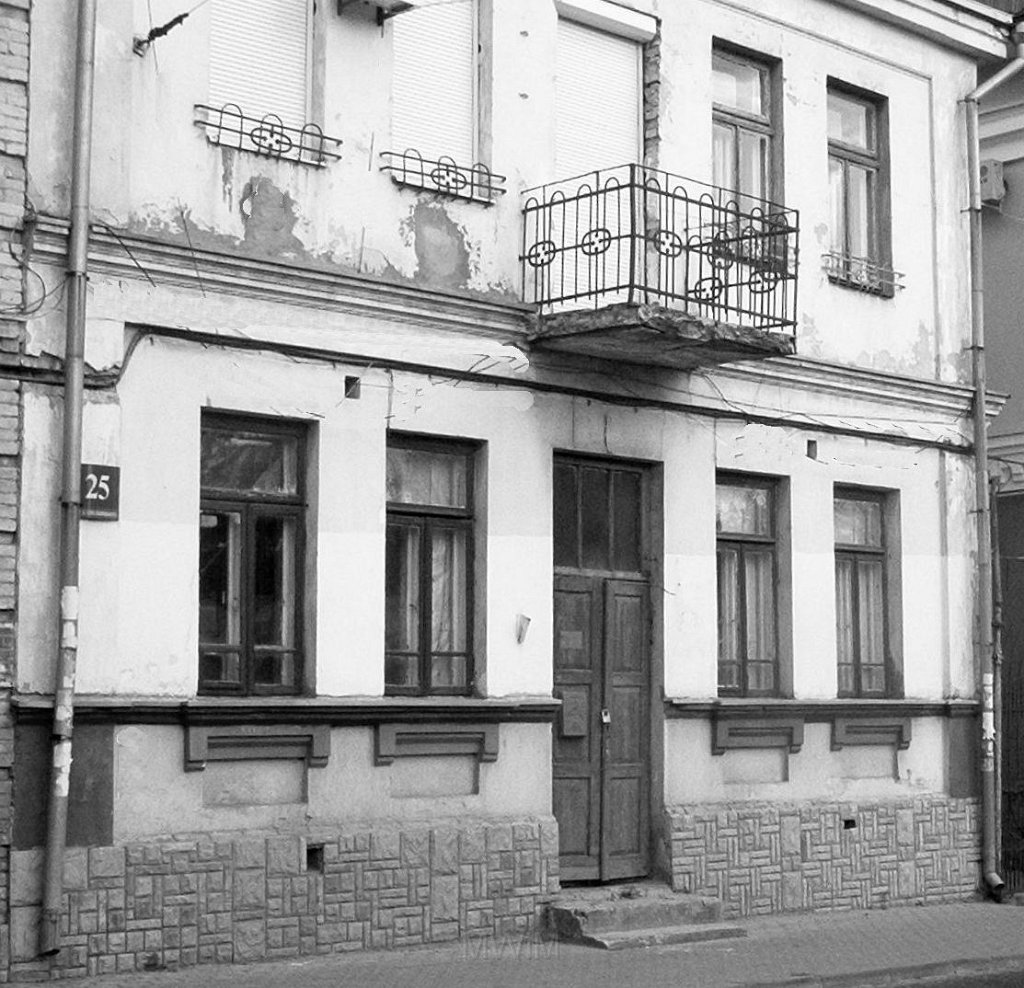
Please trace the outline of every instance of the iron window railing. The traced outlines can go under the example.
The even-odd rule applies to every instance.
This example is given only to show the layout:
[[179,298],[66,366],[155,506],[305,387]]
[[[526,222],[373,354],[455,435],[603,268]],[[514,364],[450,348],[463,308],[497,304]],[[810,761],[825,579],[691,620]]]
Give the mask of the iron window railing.
[[402,152],[390,151],[381,152],[381,170],[387,172],[396,184],[435,192],[442,195],[472,200],[488,205],[492,204],[497,196],[505,193],[505,176],[493,172],[485,165],[479,162],[471,165],[458,164],[451,157],[443,156],[436,160],[424,158],[416,149],[409,148]]
[[258,118],[245,114],[238,105],[229,103],[219,108],[196,103],[194,124],[204,130],[210,143],[255,153],[272,159],[285,160],[315,167],[322,167],[340,158],[341,140],[325,135],[317,124],[307,123],[300,128],[286,126],[276,114],[266,114]]
[[798,212],[761,199],[685,179],[635,163],[542,186],[525,192],[522,261],[525,300],[550,311],[606,306],[617,302],[658,303],[681,308],[701,318],[764,330],[791,331],[796,325],[798,238]]

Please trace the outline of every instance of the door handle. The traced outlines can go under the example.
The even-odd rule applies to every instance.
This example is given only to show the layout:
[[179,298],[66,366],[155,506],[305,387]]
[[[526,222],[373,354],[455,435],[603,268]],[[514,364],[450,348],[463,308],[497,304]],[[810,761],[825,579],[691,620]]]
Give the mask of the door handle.
[[611,721],[611,717],[610,712],[608,708],[603,708],[601,711],[601,720],[602,724],[606,725],[610,725]]

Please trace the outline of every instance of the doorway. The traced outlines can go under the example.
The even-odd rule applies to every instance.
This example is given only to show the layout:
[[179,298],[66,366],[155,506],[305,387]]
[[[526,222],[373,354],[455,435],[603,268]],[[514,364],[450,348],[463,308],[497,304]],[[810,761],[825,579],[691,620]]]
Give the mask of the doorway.
[[649,869],[650,703],[651,632],[646,513],[649,483],[645,467],[626,463],[557,455],[554,470],[554,692],[562,701],[561,716],[555,727],[553,745],[553,803],[560,834],[560,873],[563,881],[612,880],[645,876]]

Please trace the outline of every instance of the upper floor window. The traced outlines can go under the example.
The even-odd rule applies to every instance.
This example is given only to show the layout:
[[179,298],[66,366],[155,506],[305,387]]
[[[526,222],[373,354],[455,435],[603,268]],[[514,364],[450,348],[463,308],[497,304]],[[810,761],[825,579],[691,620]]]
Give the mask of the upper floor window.
[[834,497],[836,609],[837,618],[838,696],[843,697],[881,697],[899,695],[902,689],[894,659],[898,615],[895,610],[899,600],[898,583],[891,562],[892,547],[890,496],[880,492],[840,487]]
[[633,38],[598,29],[565,17],[559,17],[557,30],[555,162],[557,179],[570,178],[587,172],[635,163],[640,160],[643,99],[641,83],[642,45]]
[[724,695],[776,695],[779,691],[777,632],[777,600],[776,483],[759,478],[724,475],[719,478],[716,489],[719,654],[718,663],[719,694]]
[[405,11],[389,20],[393,36],[392,133],[391,148],[398,153],[414,148],[425,159],[452,158],[458,165],[470,165],[480,159],[479,126],[479,17],[478,0],[461,0],[455,3],[431,4]]
[[210,0],[210,21],[209,105],[217,110],[231,103],[237,105],[245,115],[259,120],[267,114],[277,115],[285,127],[302,128],[310,116],[310,51],[312,20],[312,0]]
[[774,162],[777,113],[772,101],[771,70],[767,63],[717,48],[712,53],[713,119],[713,184],[719,188],[733,191],[759,200],[779,198],[774,185]]
[[385,657],[385,689],[392,694],[459,694],[469,692],[474,678],[472,621],[473,551],[474,536],[473,467],[475,448],[464,444],[413,437],[392,437],[387,452],[387,491]]
[[891,269],[887,116],[887,102],[882,98],[861,94],[830,84],[827,95],[828,140],[831,222],[831,249],[826,270],[833,281],[885,296],[893,295],[898,278]]
[[199,527],[199,689],[205,693],[295,693],[302,687],[301,634],[301,585],[304,518],[304,429],[296,423],[259,419],[204,416],[201,433],[201,501]]

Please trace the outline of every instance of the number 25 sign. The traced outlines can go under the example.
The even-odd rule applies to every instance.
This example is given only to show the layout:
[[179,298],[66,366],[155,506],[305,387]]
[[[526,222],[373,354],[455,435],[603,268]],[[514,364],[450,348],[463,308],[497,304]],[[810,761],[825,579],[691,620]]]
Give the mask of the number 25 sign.
[[106,520],[117,520],[119,516],[119,489],[120,467],[91,464],[83,464],[81,468],[81,517],[85,519]]

